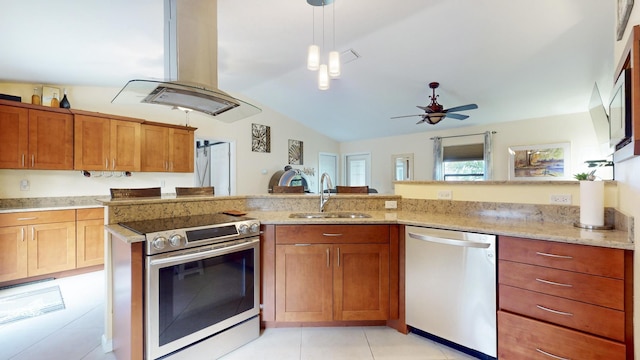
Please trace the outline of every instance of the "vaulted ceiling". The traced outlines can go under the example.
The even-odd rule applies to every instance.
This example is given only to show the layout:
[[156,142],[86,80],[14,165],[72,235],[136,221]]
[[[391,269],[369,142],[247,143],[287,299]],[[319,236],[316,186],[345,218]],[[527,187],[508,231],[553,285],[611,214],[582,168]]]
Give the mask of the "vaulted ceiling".
[[[327,52],[333,45],[333,15],[335,10],[335,48],[342,52],[352,49],[361,57],[343,65],[341,77],[331,81],[331,89],[324,91],[317,90],[316,73],[306,70],[306,51],[313,39],[313,20],[316,24],[315,39],[321,45],[322,8],[312,8],[305,0],[218,0],[219,86],[222,90],[273,109],[339,141],[344,141],[581,112],[586,112],[593,85],[597,82],[605,99],[612,85],[616,0],[548,0],[526,1],[498,0],[410,0],[388,1],[339,0],[325,8],[325,48]],[[161,78],[163,74],[163,0],[57,1],[31,0],[3,3],[0,45],[0,80],[76,85],[121,86],[131,78]],[[438,101],[446,108],[471,103],[477,103],[480,109],[464,112],[471,117],[464,121],[448,119],[437,125],[414,125],[419,117],[390,120],[392,116],[421,113],[415,105],[427,105],[430,93],[427,84],[433,81],[441,82]]]

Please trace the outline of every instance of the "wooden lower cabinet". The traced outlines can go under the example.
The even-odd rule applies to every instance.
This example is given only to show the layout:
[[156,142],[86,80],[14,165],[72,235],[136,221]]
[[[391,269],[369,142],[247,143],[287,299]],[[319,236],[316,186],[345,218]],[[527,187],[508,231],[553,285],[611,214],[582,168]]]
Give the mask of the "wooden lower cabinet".
[[76,234],[76,243],[77,247],[76,266],[78,268],[104,264],[104,212],[103,208],[93,208],[89,209],[77,209]]
[[7,282],[18,283],[23,279],[68,271],[80,268],[104,264],[104,207],[97,208],[7,213],[0,214],[0,283]]
[[594,359],[621,360],[634,358],[633,331],[633,251],[502,236],[498,240],[498,290],[499,300],[498,323],[498,354],[500,359]]
[[10,227],[4,227],[0,228],[0,282],[8,281],[16,279],[23,278],[28,276],[27,269],[27,244],[25,238],[26,226],[14,226]]
[[316,244],[312,245],[276,245],[276,321],[307,322],[341,320],[387,320],[389,316],[389,244]]
[[618,359],[625,359],[626,349],[624,344],[588,334],[502,311],[498,311],[498,358],[502,360],[551,359],[609,360]]
[[75,221],[70,222],[66,222],[46,224],[30,225],[28,228],[27,252],[28,276],[34,276],[74,269],[76,264]]

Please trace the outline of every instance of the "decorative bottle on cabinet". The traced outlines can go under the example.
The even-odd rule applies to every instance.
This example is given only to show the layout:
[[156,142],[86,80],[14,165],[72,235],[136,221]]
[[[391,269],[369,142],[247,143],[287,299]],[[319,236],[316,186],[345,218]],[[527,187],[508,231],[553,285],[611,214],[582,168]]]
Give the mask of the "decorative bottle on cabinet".
[[32,101],[32,104],[37,105],[41,105],[41,98],[38,92],[38,88],[34,88],[34,90],[31,101]]
[[61,108],[65,108],[68,109],[70,108],[70,104],[67,98],[67,96],[66,87],[64,90],[64,94],[62,99],[59,104],[60,109]]
[[50,105],[52,107],[59,107],[58,93],[53,93],[53,94]]

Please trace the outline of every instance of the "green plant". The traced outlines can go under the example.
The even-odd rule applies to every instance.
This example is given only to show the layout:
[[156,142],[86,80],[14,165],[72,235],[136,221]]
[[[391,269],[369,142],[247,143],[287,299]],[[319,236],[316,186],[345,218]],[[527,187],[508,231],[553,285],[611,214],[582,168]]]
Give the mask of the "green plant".
[[581,181],[592,181],[596,178],[594,174],[595,172],[595,170],[592,171],[588,173],[585,172],[574,174],[574,178]]
[[578,173],[574,175],[574,178],[581,181],[588,180],[589,173]]

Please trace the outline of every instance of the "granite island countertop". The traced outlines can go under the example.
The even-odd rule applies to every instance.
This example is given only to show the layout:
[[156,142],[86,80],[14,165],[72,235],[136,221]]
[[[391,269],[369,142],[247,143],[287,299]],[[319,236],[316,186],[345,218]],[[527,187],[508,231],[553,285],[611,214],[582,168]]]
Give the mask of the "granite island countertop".
[[[444,229],[537,239],[551,241],[595,246],[628,250],[635,250],[635,245],[629,238],[629,232],[617,230],[588,230],[565,224],[524,221],[511,219],[497,219],[486,217],[455,216],[407,211],[357,211],[370,215],[370,218],[321,218],[317,219],[295,218],[290,217],[291,211],[248,211],[247,216],[258,219],[263,224],[281,225],[336,224],[397,224],[439,228]],[[144,236],[135,233],[117,224],[106,225],[108,231],[123,241],[130,243],[144,241]]]

